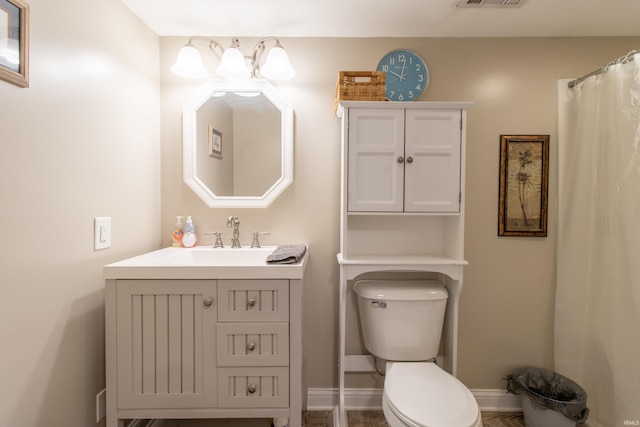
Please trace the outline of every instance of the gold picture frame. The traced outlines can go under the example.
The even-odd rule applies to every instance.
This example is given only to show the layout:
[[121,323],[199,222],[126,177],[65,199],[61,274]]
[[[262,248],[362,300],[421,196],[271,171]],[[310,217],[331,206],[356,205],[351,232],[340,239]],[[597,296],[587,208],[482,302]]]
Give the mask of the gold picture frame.
[[0,0],[0,79],[4,80],[17,86],[25,88],[29,86],[29,5],[21,0]]
[[514,236],[547,237],[548,191],[549,149],[549,135],[500,135],[500,142],[499,215],[498,224],[498,236]]
[[222,151],[222,134],[213,127],[210,123],[208,126],[208,155],[215,158],[222,159],[223,156]]

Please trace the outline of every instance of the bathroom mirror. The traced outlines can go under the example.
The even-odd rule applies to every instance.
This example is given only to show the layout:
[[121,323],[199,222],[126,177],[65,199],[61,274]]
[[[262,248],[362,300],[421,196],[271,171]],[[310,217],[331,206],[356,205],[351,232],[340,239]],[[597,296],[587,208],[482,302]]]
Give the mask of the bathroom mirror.
[[270,205],[293,181],[293,109],[268,82],[260,80],[243,81],[210,81],[204,84],[184,106],[183,113],[183,180],[209,207],[231,207],[264,208]]

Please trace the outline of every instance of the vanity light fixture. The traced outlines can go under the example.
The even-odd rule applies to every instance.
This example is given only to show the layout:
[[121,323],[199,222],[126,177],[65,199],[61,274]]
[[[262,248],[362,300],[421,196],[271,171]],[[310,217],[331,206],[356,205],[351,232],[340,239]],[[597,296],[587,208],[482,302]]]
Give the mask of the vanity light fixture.
[[[251,56],[244,56],[241,51],[238,38],[233,38],[230,46],[225,49],[215,40],[199,36],[193,36],[179,51],[177,59],[171,69],[174,73],[184,77],[193,78],[206,78],[209,74],[204,66],[202,58],[199,52],[191,42],[200,40],[208,42],[208,48],[221,59],[216,71],[218,75],[225,78],[235,80],[243,80],[260,76],[272,80],[288,80],[294,76],[295,72],[291,65],[287,54],[277,38],[269,37],[261,39],[254,48]],[[266,49],[266,42],[275,42],[275,46],[270,49],[263,64],[259,63]]]

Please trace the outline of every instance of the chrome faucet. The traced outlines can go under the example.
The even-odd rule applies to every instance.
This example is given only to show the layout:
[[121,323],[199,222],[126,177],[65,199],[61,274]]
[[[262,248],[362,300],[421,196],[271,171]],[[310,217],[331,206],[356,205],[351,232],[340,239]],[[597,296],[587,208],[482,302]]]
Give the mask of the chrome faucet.
[[230,216],[227,222],[226,227],[233,227],[232,248],[241,248],[241,245],[239,239],[239,228],[240,222],[238,218],[238,216]]

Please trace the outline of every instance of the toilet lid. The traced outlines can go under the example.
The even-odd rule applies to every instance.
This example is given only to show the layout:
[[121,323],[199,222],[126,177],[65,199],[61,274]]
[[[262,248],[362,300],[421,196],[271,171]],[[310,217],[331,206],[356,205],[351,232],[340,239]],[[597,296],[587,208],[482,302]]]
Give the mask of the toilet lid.
[[431,362],[417,362],[403,363],[394,362],[389,364],[385,377],[384,394],[391,410],[401,419],[407,421],[409,425],[415,425],[425,427],[467,427],[475,425],[479,416],[479,411],[476,400],[468,389],[456,378]]

